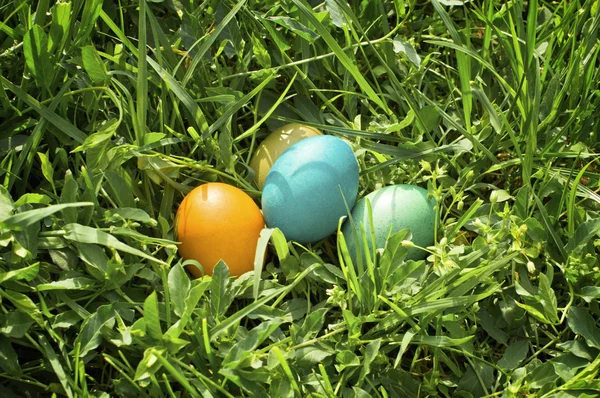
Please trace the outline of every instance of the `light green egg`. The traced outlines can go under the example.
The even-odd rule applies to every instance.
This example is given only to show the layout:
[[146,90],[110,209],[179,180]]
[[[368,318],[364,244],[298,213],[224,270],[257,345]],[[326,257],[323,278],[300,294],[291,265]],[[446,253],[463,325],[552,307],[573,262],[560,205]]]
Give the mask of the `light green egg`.
[[[432,246],[434,240],[435,218],[435,200],[428,197],[428,191],[415,185],[400,184],[382,188],[367,195],[357,202],[351,213],[359,239],[361,239],[359,226],[361,221],[366,233],[370,252],[371,248],[371,233],[368,210],[366,199],[370,202],[372,213],[376,245],[377,249],[384,248],[387,238],[400,230],[407,228],[412,232],[412,242],[416,245],[422,247]],[[355,262],[356,251],[354,235],[351,230],[352,226],[348,218],[342,227],[342,231],[346,240],[350,254]],[[406,259],[415,260],[423,259],[428,254],[424,250],[414,247],[409,249]],[[363,257],[365,252],[363,247]]]

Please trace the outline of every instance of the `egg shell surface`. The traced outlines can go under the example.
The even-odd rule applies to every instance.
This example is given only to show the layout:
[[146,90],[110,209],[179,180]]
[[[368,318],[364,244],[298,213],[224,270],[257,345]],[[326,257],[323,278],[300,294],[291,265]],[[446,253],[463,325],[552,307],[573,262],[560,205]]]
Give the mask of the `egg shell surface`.
[[[384,248],[388,236],[406,228],[411,230],[413,244],[423,247],[431,246],[434,241],[435,217],[435,200],[428,197],[428,191],[415,185],[400,184],[385,187],[370,193],[357,202],[351,213],[357,235],[361,241],[360,225],[361,221],[366,234],[370,253],[371,249],[371,231],[369,219],[369,214],[366,201],[369,200],[371,206],[375,239],[377,249]],[[342,231],[352,258],[356,263],[356,245],[351,223],[348,218],[344,223]],[[413,260],[423,259],[428,253],[418,248],[409,248],[406,259]],[[361,242],[361,248],[364,260],[364,247]]]
[[336,231],[340,216],[348,215],[344,200],[351,209],[358,194],[359,172],[358,163],[350,146],[338,137],[323,135],[305,139],[295,144],[285,151],[273,165],[266,179],[262,194],[262,208],[266,223],[271,228],[278,227],[288,239],[303,243],[310,243],[323,239]]
[[[221,183],[206,183],[195,188],[186,196],[179,206],[176,216],[176,223],[177,239],[180,243],[179,252],[184,259],[194,259],[202,265],[205,274],[212,275],[214,266],[222,259],[227,265],[232,276],[238,276],[253,269],[256,249],[260,233],[264,226],[264,219],[259,208],[250,196],[240,189],[230,185]],[[186,267],[194,277],[201,277],[202,273],[196,266],[190,265]]]
[[317,129],[298,123],[290,123],[274,131],[264,140],[260,144],[257,148],[250,162],[250,166],[255,172],[255,180],[259,188],[262,189],[269,171],[277,159],[290,147],[294,144],[306,138],[321,135],[323,134]]

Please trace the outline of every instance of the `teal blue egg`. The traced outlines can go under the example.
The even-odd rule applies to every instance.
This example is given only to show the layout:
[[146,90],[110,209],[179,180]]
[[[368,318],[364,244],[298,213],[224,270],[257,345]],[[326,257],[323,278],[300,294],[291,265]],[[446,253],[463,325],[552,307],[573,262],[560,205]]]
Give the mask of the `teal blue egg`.
[[[359,226],[361,221],[368,237],[369,251],[371,250],[371,231],[368,210],[366,201],[369,200],[371,206],[375,239],[377,249],[384,248],[387,238],[400,230],[408,228],[412,235],[412,241],[416,246],[425,247],[432,245],[434,241],[435,219],[436,215],[435,208],[435,200],[428,197],[428,191],[418,186],[401,184],[384,187],[367,195],[357,202],[351,213],[358,236],[361,237]],[[342,230],[353,259],[355,259],[355,241],[350,221],[348,218],[344,223]],[[416,260],[426,257],[426,252],[418,248],[414,247],[409,249],[406,259]],[[366,252],[361,243],[362,253]]]
[[336,232],[340,217],[347,215],[346,203],[351,209],[358,195],[359,173],[357,160],[350,146],[342,140],[334,136],[324,135],[307,138],[291,146],[275,161],[266,178],[262,193],[262,209],[267,226],[271,228],[279,228],[289,240],[305,243],[316,242]]

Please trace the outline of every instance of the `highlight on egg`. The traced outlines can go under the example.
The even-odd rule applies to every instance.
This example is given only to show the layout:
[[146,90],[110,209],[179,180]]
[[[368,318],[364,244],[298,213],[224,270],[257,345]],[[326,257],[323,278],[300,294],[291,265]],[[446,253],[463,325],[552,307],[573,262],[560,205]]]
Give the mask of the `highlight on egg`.
[[[261,211],[250,196],[238,188],[224,183],[207,183],[197,187],[187,194],[178,208],[175,227],[177,235],[176,239],[180,242],[178,250],[183,259],[194,259],[200,263],[206,275],[212,275],[214,266],[221,260],[226,263],[232,276],[239,276],[253,269],[256,249],[261,230],[264,228],[264,220]],[[194,278],[201,277],[203,273],[195,266],[188,264],[187,268]]]
[[339,138],[327,135],[306,138],[298,142],[285,151],[273,165],[266,179],[262,194],[262,207],[266,223],[271,228],[278,227],[288,239],[303,243],[312,243],[325,238],[336,231],[340,217],[347,214],[346,202],[350,209],[355,202],[358,193],[359,175],[358,163],[351,147]]
[[296,143],[306,138],[316,136],[322,135],[321,131],[315,128],[299,123],[290,123],[274,131],[259,144],[250,162],[250,166],[256,173],[254,178],[260,190],[262,189],[268,174],[272,166],[279,157],[290,147]]
[[[365,252],[372,251],[371,232],[367,200],[370,204],[372,212],[376,249],[384,248],[387,238],[400,230],[408,228],[412,235],[412,241],[416,246],[425,247],[430,246],[434,243],[435,221],[436,214],[435,209],[436,202],[433,198],[429,198],[427,190],[415,185],[400,184],[385,187],[370,193],[358,201],[351,212],[355,230],[359,239],[364,260]],[[356,244],[350,219],[346,219],[342,227],[342,231],[352,258],[356,263]],[[408,250],[406,260],[417,260],[422,259],[426,256],[427,252],[417,247],[413,247]],[[361,221],[367,236],[368,248],[363,247],[360,229]]]

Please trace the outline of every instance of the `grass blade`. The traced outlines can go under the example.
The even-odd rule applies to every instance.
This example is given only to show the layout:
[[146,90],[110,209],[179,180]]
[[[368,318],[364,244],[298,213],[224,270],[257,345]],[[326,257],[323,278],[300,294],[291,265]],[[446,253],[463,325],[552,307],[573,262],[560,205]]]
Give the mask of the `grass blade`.
[[2,76],[0,76],[0,82],[9,90],[19,97],[19,98],[52,124],[80,144],[84,142],[87,136],[76,127],[65,119],[53,112],[43,105],[37,100],[27,93],[25,92]]
[[391,113],[386,104],[376,93],[355,64],[351,60],[338,43],[323,25],[315,16],[313,12],[303,0],[292,0],[293,2],[299,9],[315,27],[320,36],[322,37],[335,54],[336,56],[346,69],[354,78],[358,84],[368,97],[372,101],[380,107],[387,113]]

